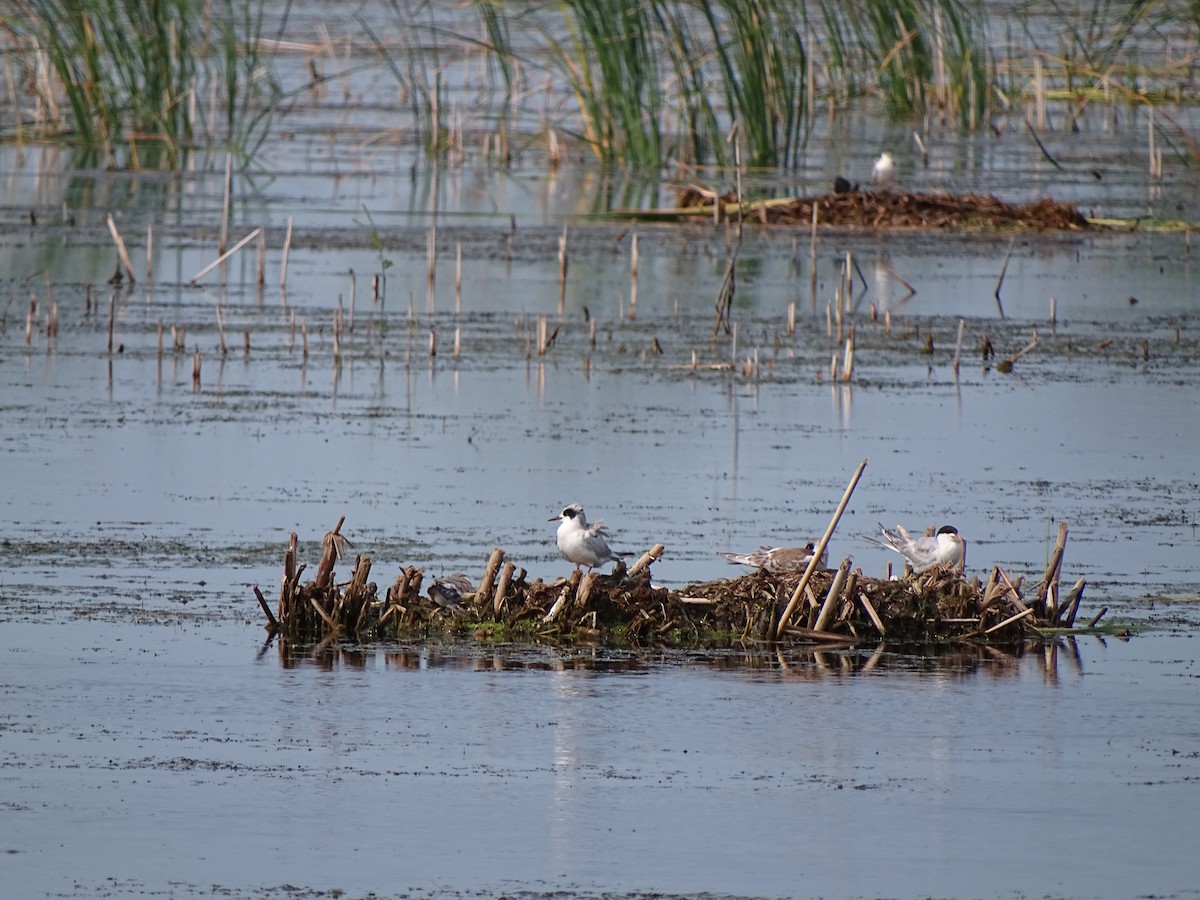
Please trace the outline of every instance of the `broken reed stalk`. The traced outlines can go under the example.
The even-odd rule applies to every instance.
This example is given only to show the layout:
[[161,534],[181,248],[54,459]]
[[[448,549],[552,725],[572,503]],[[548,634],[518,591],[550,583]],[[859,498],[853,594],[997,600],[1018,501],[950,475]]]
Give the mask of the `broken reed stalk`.
[[516,567],[512,562],[506,562],[496,591],[493,606],[493,614],[498,619],[502,613],[507,595]]
[[631,287],[629,313],[628,318],[633,321],[636,317],[636,311],[638,291],[638,271],[639,263],[638,236],[636,231],[634,231],[631,240]]
[[228,151],[227,155],[224,179],[224,192],[218,250],[218,254],[224,254],[227,244],[228,231],[231,196],[232,164],[232,152]]
[[476,594],[476,603],[481,606],[486,606],[492,599],[497,573],[505,558],[505,553],[502,548],[496,547],[492,551]]
[[153,224],[151,222],[147,227],[146,260],[146,264],[145,273],[147,281],[152,281],[153,228]]
[[639,575],[653,563],[659,559],[665,550],[664,544],[655,544],[652,548],[642,555],[628,570],[627,577],[634,577]]
[[813,202],[812,207],[810,253],[810,307],[815,310],[816,304],[817,282],[817,272],[816,268],[817,250],[818,204]]
[[455,287],[455,313],[460,315],[461,311],[462,281],[462,253],[461,242],[456,243],[456,264]]
[[814,631],[823,632],[832,614],[834,605],[839,599],[853,560],[849,557],[845,557],[840,565],[831,583],[829,590],[812,627]]
[[1007,618],[985,630],[982,634],[986,635],[991,634],[1004,628],[1033,614],[1034,611],[1032,607],[1028,607],[1023,610]]
[[226,343],[220,304],[218,303],[215,308],[217,326],[219,337],[219,349],[222,355],[227,354],[227,347]]
[[879,633],[881,637],[886,635],[886,630],[885,626],[871,602],[865,593],[860,591],[858,595],[860,603],[866,612]]
[[1073,627],[1086,583],[1086,578],[1080,577],[1069,592],[1063,603],[1057,623],[1067,628]]
[[[114,331],[115,323],[115,292],[110,292],[109,316],[107,334],[107,353],[111,354],[113,350]],[[27,326],[26,344],[29,344],[29,330]]]
[[136,280],[131,262],[123,239],[118,230],[112,215],[110,212],[107,217],[107,223],[117,249],[121,264],[124,269],[131,284],[135,283]]
[[319,588],[327,588],[332,581],[334,564],[340,553],[341,542],[340,537],[340,529],[345,520],[344,514],[339,519],[333,530],[326,535],[322,557],[319,563],[314,583]]
[[1016,236],[1013,236],[1010,240],[995,287],[994,295],[1000,316],[1003,320],[1005,317],[1000,295],[1007,268],[1016,240]]
[[276,634],[281,630],[281,626],[271,610],[265,598],[257,584],[253,585],[254,594],[268,620],[266,627],[267,631],[272,635]]
[[958,325],[956,344],[953,365],[953,370],[957,378],[960,367],[960,360],[965,324],[965,320],[960,318]]
[[560,270],[559,312],[561,316],[565,306],[565,289],[569,266],[568,243],[568,225],[564,222],[563,231],[558,240],[558,255]]
[[820,561],[855,488],[868,463],[868,459],[864,459],[857,468],[848,485],[827,529],[815,549],[803,575],[797,585],[783,613],[768,634],[768,639],[777,640],[795,609]]
[[262,228],[258,227],[245,236],[235,245],[227,251],[223,253],[193,276],[188,282],[189,285],[194,284],[201,278],[256,238],[262,232]]
[[280,282],[281,293],[286,294],[286,284],[288,263],[292,238],[293,222],[293,218],[288,216],[285,238],[282,254]]
[[435,291],[437,255],[436,250],[436,226],[431,226],[427,233],[427,259],[428,275],[427,298],[427,312],[433,312],[435,308]]
[[1054,609],[1046,604],[1051,594],[1052,586],[1056,588],[1060,577],[1063,556],[1068,533],[1068,522],[1060,521],[1058,527],[1056,544],[1034,602],[1032,606],[1039,611],[1040,615],[1044,618],[1052,620],[1056,618]]
[[261,286],[265,283],[265,265],[266,245],[265,232],[260,230],[258,237],[256,261],[256,280],[258,285]]

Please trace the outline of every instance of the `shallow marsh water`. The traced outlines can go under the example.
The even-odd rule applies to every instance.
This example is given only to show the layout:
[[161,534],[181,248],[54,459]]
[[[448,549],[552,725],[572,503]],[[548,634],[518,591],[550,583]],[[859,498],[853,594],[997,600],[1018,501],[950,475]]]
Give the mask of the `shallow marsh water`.
[[[822,233],[816,304],[810,302],[807,231],[747,231],[734,306],[738,358],[759,353],[760,378],[700,367],[734,357],[732,337],[711,338],[727,235],[706,225],[640,226],[637,316],[630,319],[629,231],[597,211],[669,201],[669,187],[568,166],[415,168],[403,149],[348,148],[314,112],[309,131],[270,147],[272,178],[238,179],[231,236],[268,228],[266,287],[256,287],[252,251],[190,287],[186,282],[214,257],[221,165],[175,178],[75,172],[59,150],[1,148],[0,254],[8,274],[0,317],[0,549],[0,790],[6,887],[19,896],[692,896],[1200,897],[1193,828],[1200,776],[1196,635],[1200,547],[1200,296],[1189,242],[1180,234],[1020,236],[998,305],[993,296],[1007,237]],[[493,545],[540,577],[565,575],[547,518],[574,499],[608,520],[621,551],[668,545],[655,577],[671,586],[736,573],[715,552],[818,537],[860,459],[871,460],[830,553],[881,573],[888,557],[862,540],[877,524],[953,521],[966,536],[972,573],[997,563],[1037,581],[1061,518],[1071,522],[1064,578],[1088,577],[1082,610],[1151,626],[1127,639],[1087,637],[1022,652],[653,651],[475,646],[263,647],[252,583],[273,594],[289,532],[298,531],[307,561],[337,517],[382,584],[404,564],[477,577]],[[1138,127],[1110,128],[1044,137],[1069,168],[1055,171],[1011,128],[1001,139],[942,136],[928,171],[903,161],[913,188],[992,191],[1011,201],[1051,194],[1101,214],[1196,218],[1200,189],[1192,169],[1170,166],[1163,185],[1144,178]],[[834,172],[866,171],[880,146],[908,141],[907,131],[847,116],[816,135],[804,167],[759,178],[781,193],[822,191]],[[855,296],[856,378],[831,386],[826,305],[848,249],[864,271]],[[112,210],[143,271],[146,226],[155,226],[154,278],[115,291],[114,353],[105,352],[113,251],[104,218]],[[984,334],[1004,358],[1026,345],[1036,327],[1040,343],[1005,377],[978,358]],[[355,290],[354,323],[333,360],[331,317]],[[437,221],[439,258],[433,302],[427,300],[425,229]],[[556,241],[568,222],[572,264],[560,311]],[[277,288],[284,226],[296,224],[285,298]],[[540,314],[559,332],[545,357],[528,350]],[[60,313],[57,338],[44,335],[48,280]],[[370,277],[389,262],[384,303],[372,303]],[[463,251],[462,310],[453,299],[455,245]],[[966,334],[958,377],[951,367],[959,318]],[[796,334],[785,334],[788,303],[798,303]],[[220,354],[216,305],[220,304],[229,352]],[[185,329],[185,351],[171,352],[171,328]],[[918,288],[908,298],[885,264]],[[26,343],[29,294],[40,302]]]
[[1129,640],[1089,637],[1018,657],[999,651],[962,652],[937,659],[872,653],[689,653],[423,646],[253,653],[256,629],[183,622],[173,626],[7,624],[2,634],[5,708],[0,746],[7,885],[21,896],[345,896],[349,897],[710,895],[719,896],[1197,897],[1192,812],[1200,770],[1195,635],[1179,632]]

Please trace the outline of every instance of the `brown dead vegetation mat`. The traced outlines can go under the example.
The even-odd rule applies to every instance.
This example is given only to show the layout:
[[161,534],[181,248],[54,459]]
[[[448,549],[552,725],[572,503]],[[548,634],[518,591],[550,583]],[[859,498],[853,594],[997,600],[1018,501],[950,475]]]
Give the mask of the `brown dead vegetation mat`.
[[[780,225],[811,226],[815,206],[819,225],[846,228],[1044,230],[1086,230],[1093,227],[1075,206],[1056,202],[1047,198],[1025,204],[1012,204],[986,194],[917,194],[904,192],[848,190],[819,196],[742,202],[741,208],[745,221]],[[690,185],[677,192],[678,210],[712,215],[715,193]],[[724,194],[720,198],[723,216],[736,216],[739,207],[734,194]]]
[[418,567],[404,567],[383,594],[370,578],[371,557],[357,555],[349,581],[338,584],[333,569],[345,549],[339,523],[327,536],[315,579],[301,584],[304,565],[296,566],[297,538],[294,533],[286,557],[277,613],[273,613],[262,592],[254,588],[272,633],[282,633],[293,640],[384,639],[463,635],[526,640],[599,640],[635,645],[727,645],[772,639],[848,646],[862,642],[978,641],[1016,643],[1039,629],[1073,627],[1084,587],[1082,578],[1059,603],[1060,552],[1031,597],[1022,597],[1020,579],[1012,580],[996,566],[985,585],[944,568],[889,581],[866,577],[846,559],[837,570],[814,572],[787,622],[779,622],[802,577],[763,572],[693,584],[675,590],[652,585],[650,566],[664,551],[658,544],[629,567],[619,561],[611,573],[574,571],[569,578],[530,580],[526,570],[507,560],[500,547],[493,551],[477,588],[463,576],[429,580]]

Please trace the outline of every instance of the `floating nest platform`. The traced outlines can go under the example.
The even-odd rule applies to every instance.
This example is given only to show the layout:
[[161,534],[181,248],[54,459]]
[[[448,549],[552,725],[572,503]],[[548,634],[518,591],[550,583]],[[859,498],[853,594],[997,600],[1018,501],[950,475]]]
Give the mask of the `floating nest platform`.
[[816,196],[738,202],[732,192],[720,196],[699,186],[687,186],[677,192],[677,209],[638,213],[642,217],[660,219],[680,219],[701,216],[724,218],[736,216],[740,210],[744,221],[769,225],[812,226],[816,212],[816,222],[823,226],[858,229],[963,230],[1055,230],[1082,231],[1096,228],[1074,205],[1055,202],[1047,198],[1024,204],[1011,204],[991,195],[849,190]]
[[652,584],[651,566],[665,550],[658,544],[630,566],[618,561],[611,573],[573,571],[569,578],[533,579],[498,547],[491,552],[478,587],[461,575],[429,580],[417,566],[404,567],[383,592],[371,578],[372,559],[363,553],[355,557],[349,581],[337,583],[333,568],[346,547],[338,524],[326,537],[315,579],[301,583],[305,565],[296,566],[297,535],[291,535],[276,613],[256,585],[254,590],[266,616],[268,630],[298,641],[369,640],[441,637],[515,640],[590,641],[643,646],[726,646],[764,641],[850,646],[858,643],[967,641],[1011,644],[1048,630],[1073,628],[1085,584],[1082,577],[1060,602],[1058,578],[1066,527],[1060,531],[1060,546],[1041,583],[1026,598],[1021,581],[994,567],[986,584],[945,568],[888,580],[867,578],[846,559],[838,569],[813,571],[799,592],[802,573],[776,575],[763,571],[669,589]]

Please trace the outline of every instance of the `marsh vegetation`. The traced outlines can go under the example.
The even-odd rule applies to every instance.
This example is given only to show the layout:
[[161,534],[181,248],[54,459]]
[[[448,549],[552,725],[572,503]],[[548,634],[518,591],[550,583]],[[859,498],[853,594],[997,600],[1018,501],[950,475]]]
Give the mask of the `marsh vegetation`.
[[[1196,5],[1161,2],[1128,5],[1097,0],[1072,6],[967,2],[960,0],[808,0],[647,0],[637,3],[513,3],[479,0],[465,6],[391,0],[361,6],[350,21],[292,20],[290,3],[176,0],[148,5],[127,0],[25,0],[0,17],[11,116],[4,136],[19,141],[60,140],[79,149],[81,163],[133,168],[181,167],[194,147],[221,147],[252,167],[270,125],[340,89],[344,100],[387,113],[371,141],[384,129],[432,158],[506,160],[534,150],[551,166],[572,152],[592,155],[602,163],[653,171],[669,165],[730,166],[736,155],[728,136],[736,121],[747,165],[772,167],[796,165],[815,121],[871,100],[924,134],[935,124],[968,130],[1004,129],[1027,120],[1037,130],[1072,130],[1096,108],[1129,103],[1154,107],[1153,127],[1167,156],[1194,157],[1198,148],[1170,111],[1195,100],[1193,60],[1200,46]],[[368,70],[376,75],[364,89],[361,77]]]

